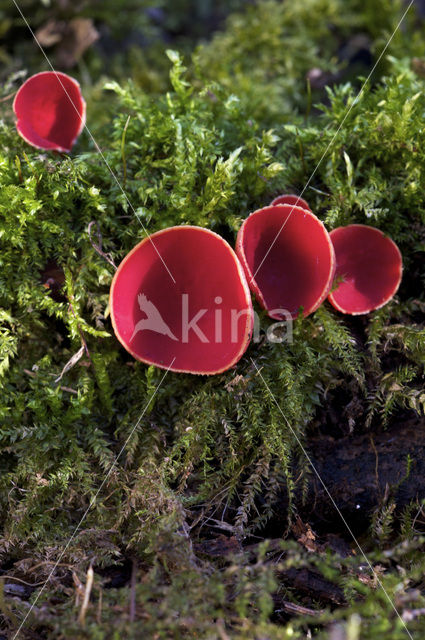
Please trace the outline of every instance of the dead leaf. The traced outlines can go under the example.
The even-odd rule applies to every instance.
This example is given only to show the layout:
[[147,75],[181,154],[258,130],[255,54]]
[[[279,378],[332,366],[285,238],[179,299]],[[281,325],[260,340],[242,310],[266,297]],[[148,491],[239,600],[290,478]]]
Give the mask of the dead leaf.
[[57,383],[61,380],[65,373],[71,369],[81,358],[83,356],[85,349],[83,345],[70,359],[65,365],[62,370],[61,374],[59,376],[55,381],[55,383]]
[[50,19],[50,20],[39,28],[35,33],[36,38],[40,44],[44,47],[49,47],[59,43],[62,39],[67,28],[66,22],[62,21],[58,21],[54,19]]
[[84,53],[92,44],[98,40],[99,34],[94,25],[92,20],[88,18],[74,18],[69,22],[68,27],[58,48],[57,55],[58,64],[63,67],[68,68],[73,67],[80,59]]
[[71,68],[78,62],[86,50],[99,38],[99,34],[95,27],[92,19],[77,17],[68,22],[51,19],[36,31],[36,38],[43,47],[49,47],[57,45],[56,52],[57,65],[63,68]]
[[318,552],[318,545],[316,541],[316,535],[308,523],[304,523],[298,515],[292,527],[292,530],[297,540],[306,550],[314,552]]

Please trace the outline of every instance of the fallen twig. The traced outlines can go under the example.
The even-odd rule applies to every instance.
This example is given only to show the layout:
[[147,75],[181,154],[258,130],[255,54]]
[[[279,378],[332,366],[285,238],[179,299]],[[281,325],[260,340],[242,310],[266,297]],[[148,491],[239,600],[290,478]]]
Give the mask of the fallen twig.
[[[88,226],[87,231],[88,236],[91,244],[95,251],[111,265],[116,270],[117,268],[110,254],[105,253],[102,248],[102,236],[100,232],[100,228],[97,221],[91,221]],[[92,238],[92,228],[95,224],[97,228],[96,231],[98,244],[95,243]]]

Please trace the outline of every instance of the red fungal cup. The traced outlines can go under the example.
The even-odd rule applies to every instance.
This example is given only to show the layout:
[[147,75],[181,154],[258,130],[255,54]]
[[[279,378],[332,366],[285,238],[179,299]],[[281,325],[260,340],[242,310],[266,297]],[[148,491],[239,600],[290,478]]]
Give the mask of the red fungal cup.
[[335,255],[329,235],[321,221],[309,210],[287,204],[281,204],[263,208],[252,213],[244,222],[238,233],[236,251],[246,272],[248,283],[259,302],[271,318],[280,319],[288,313],[295,319],[301,308],[305,316],[316,310],[328,295],[332,284],[335,270]]
[[14,100],[13,107],[17,120],[16,124],[18,132],[30,145],[43,150],[55,150],[61,152],[69,152],[85,125],[86,111],[86,104],[82,96],[78,82],[66,74],[59,72],[41,72],[29,78],[19,89]]
[[295,205],[307,210],[311,212],[311,209],[306,201],[302,198],[296,195],[292,194],[284,194],[275,198],[271,203],[272,207],[273,205],[284,204]]
[[250,294],[243,270],[236,255],[230,245],[214,232],[196,226],[176,226],[154,233],[134,247],[118,267],[111,286],[110,305],[113,328],[118,339],[128,352],[140,361],[173,371],[197,374],[215,374],[225,371],[238,362],[248,346],[253,328],[253,312]]
[[396,244],[379,230],[369,226],[358,224],[353,224],[344,227],[340,227],[332,231],[330,235],[336,254],[336,277],[342,279],[329,296],[329,300],[336,309],[344,313],[354,315],[364,314],[384,306],[395,294],[400,284],[402,276],[402,256]]

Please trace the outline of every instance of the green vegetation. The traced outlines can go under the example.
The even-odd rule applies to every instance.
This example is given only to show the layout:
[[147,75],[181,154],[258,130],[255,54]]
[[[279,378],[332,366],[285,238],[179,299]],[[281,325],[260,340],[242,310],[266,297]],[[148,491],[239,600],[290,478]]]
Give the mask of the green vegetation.
[[[308,552],[290,533],[312,472],[298,444],[321,432],[320,421],[340,394],[356,401],[356,412],[340,412],[341,431],[383,430],[400,409],[422,417],[425,412],[423,381],[425,359],[424,298],[425,204],[425,83],[417,57],[425,53],[412,9],[358,102],[354,99],[370,67],[358,68],[336,56],[353,33],[366,35],[375,61],[401,16],[402,3],[387,1],[306,0],[300,4],[266,0],[230,18],[224,31],[186,58],[156,42],[151,52],[161,56],[154,74],[132,73],[128,58],[115,60],[114,75],[102,89],[94,74],[106,74],[95,51],[89,51],[87,67],[78,69],[89,102],[88,122],[111,172],[85,131],[69,157],[42,153],[28,146],[16,133],[10,100],[1,101],[0,202],[0,561],[5,573],[37,584],[47,579],[56,560],[61,561],[28,619],[21,638],[204,638],[330,638],[332,623],[343,625],[346,640],[405,639],[406,631],[360,555],[343,558],[329,551]],[[300,192],[308,182],[304,196],[329,229],[352,222],[372,224],[390,235],[401,247],[405,270],[399,294],[388,306],[362,319],[343,318],[326,304],[313,315],[295,322],[293,344],[253,343],[235,369],[210,378],[164,372],[132,360],[115,339],[109,319],[108,294],[114,268],[93,249],[87,230],[90,221],[98,223],[104,249],[117,264],[144,235],[142,225],[152,232],[173,224],[196,224],[216,230],[233,244],[242,218],[281,192]],[[423,608],[424,540],[415,504],[396,516],[392,503],[380,505],[361,541],[388,594],[398,607]],[[281,580],[281,574],[292,567],[314,567],[342,588],[346,602],[338,608],[307,600]],[[129,588],[101,589],[101,570],[124,562],[137,563],[136,620],[129,615]],[[249,553],[235,547],[233,556],[216,556],[200,551],[202,542],[216,536],[222,519],[232,540],[251,545]],[[72,572],[83,582],[91,562],[97,569],[84,629],[75,602]],[[27,602],[3,597],[0,589],[1,626],[8,630],[28,612]],[[309,89],[305,73],[317,67],[344,80],[326,91]],[[317,616],[276,613],[272,596],[316,610]],[[425,632],[423,615],[407,622],[414,638]],[[283,537],[278,550],[268,551],[268,540],[252,548],[260,537]],[[63,278],[59,292],[42,286],[48,277]],[[82,357],[58,379],[65,364],[83,347]],[[112,24],[117,3],[107,3],[101,7]],[[276,513],[282,493],[287,496],[288,514]],[[13,77],[2,89],[4,97],[18,87]],[[131,54],[135,67],[145,54],[135,49]],[[33,16],[45,9],[22,3]],[[27,39],[21,51],[36,47]],[[83,516],[83,524],[67,544]],[[343,526],[338,529],[353,544]]]

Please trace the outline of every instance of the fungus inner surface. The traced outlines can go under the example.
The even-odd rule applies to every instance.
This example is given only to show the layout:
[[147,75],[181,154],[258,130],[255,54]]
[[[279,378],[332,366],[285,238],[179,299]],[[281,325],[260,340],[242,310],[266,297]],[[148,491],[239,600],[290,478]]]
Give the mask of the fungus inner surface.
[[84,104],[78,84],[65,74],[59,74],[60,81],[54,72],[45,72],[32,77],[20,89],[15,104],[15,112],[18,119],[17,125],[20,132],[27,141],[40,148],[51,149],[69,150],[84,124]]
[[[122,340],[134,356],[167,368],[175,357],[172,369],[190,371],[197,373],[212,373],[225,369],[239,359],[249,338],[252,319],[252,311],[248,288],[235,254],[226,242],[211,232],[194,227],[178,227],[155,234],[130,253],[117,274],[113,295],[113,304],[116,327]],[[175,284],[157,253],[159,253],[175,279]]]
[[245,257],[252,275],[264,301],[267,310],[285,309],[295,316],[302,307],[307,314],[316,308],[324,294],[324,289],[330,278],[330,272],[333,267],[333,254],[328,235],[320,221],[312,214],[303,209],[289,205],[281,205],[266,208],[251,215],[245,223],[243,246]]
[[394,242],[377,229],[363,225],[351,225],[333,230],[330,235],[336,254],[336,277],[342,280],[330,297],[337,307],[350,313],[364,313],[380,307],[393,296],[399,284],[401,277],[402,261],[400,253]]

